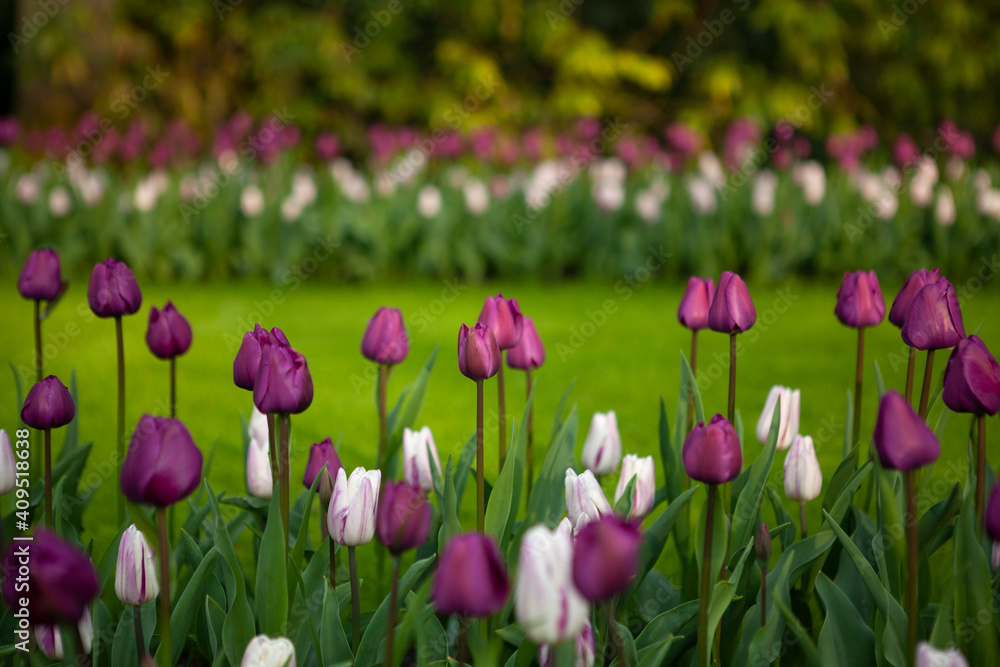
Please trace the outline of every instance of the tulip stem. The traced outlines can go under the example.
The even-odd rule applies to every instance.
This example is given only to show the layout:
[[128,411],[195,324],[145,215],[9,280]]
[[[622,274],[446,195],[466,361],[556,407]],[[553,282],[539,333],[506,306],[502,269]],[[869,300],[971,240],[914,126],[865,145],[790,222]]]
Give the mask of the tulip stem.
[[860,441],[861,417],[863,375],[864,355],[864,327],[858,327],[858,339],[856,369],[854,401],[851,448]]
[[43,378],[43,365],[42,346],[41,323],[41,301],[37,299],[34,302],[34,332],[35,354],[35,360],[36,382],[40,382]]
[[386,405],[386,394],[388,374],[388,365],[379,363],[378,394],[379,429],[379,440],[377,456],[377,469],[381,470],[384,463],[383,459],[385,452],[387,436],[386,432],[387,428]]
[[289,459],[290,415],[280,413],[277,418],[279,429],[280,451],[279,456],[280,480],[280,507],[284,533],[286,552],[289,546],[289,536],[290,532],[289,519],[289,492],[290,480]]
[[457,660],[460,665],[468,664],[469,660],[468,637],[468,629],[470,622],[466,617],[459,617],[459,632],[457,640]]
[[[686,432],[690,433],[693,429],[694,425],[694,396],[693,387],[689,387],[687,424]],[[696,377],[697,351],[697,337],[698,333],[695,329],[692,334],[690,365],[692,373],[692,376]],[[731,357],[731,364],[733,360]]]
[[399,556],[394,554],[391,558],[393,571],[389,604],[388,622],[386,628],[385,653],[385,659],[384,664],[390,667],[395,667],[394,652],[395,628],[396,623],[398,587],[400,566],[400,561]]
[[[616,648],[618,659],[618,665],[621,667],[628,667],[628,659],[623,642],[618,632],[614,612],[612,601],[610,599],[605,602],[605,607],[608,625],[608,637]],[[555,646],[553,646],[551,651],[555,652]]]
[[[533,405],[530,405],[527,417],[527,461],[526,465],[527,477],[527,492],[525,497],[526,503],[529,501],[533,485],[533,453],[534,449],[533,444]],[[530,397],[532,389],[531,369],[525,369],[526,381],[526,400]]]
[[801,539],[805,540],[808,536],[808,531],[806,511],[806,505],[803,501],[799,503],[800,521],[801,535]]
[[73,639],[76,647],[77,655],[74,664],[79,667],[91,667],[92,661],[85,648],[82,635],[78,624],[73,627]]
[[51,430],[46,428],[43,432],[44,442],[44,479],[45,501],[45,525],[54,530],[53,521],[52,494],[51,451]]
[[977,524],[977,530],[981,537],[983,525],[983,515],[985,503],[985,486],[986,456],[985,415],[980,413],[976,418],[977,426],[976,492],[975,501]]
[[483,409],[484,399],[483,380],[477,381],[477,426],[476,433],[477,455],[477,529],[480,533],[484,531],[484,519],[485,489],[484,478]]
[[767,608],[766,599],[766,593],[767,587],[766,583],[767,573],[767,562],[762,560],[760,564],[761,570],[761,628],[765,627],[766,623],[766,612]]
[[170,411],[171,420],[176,418],[176,357],[171,357],[169,361],[170,371],[170,385],[169,389]]
[[729,375],[728,415],[728,419],[731,423],[735,423],[735,402],[736,380],[736,333],[730,335]]
[[905,397],[907,404],[912,405],[912,389],[914,376],[916,356],[916,348],[909,346],[905,393]]
[[162,667],[171,667],[172,662],[170,626],[170,571],[169,544],[167,530],[166,512],[164,508],[157,508],[156,514],[159,536],[160,584],[160,645],[159,652],[162,656]]
[[138,663],[141,667],[146,652],[144,634],[142,625],[140,605],[133,605],[133,612],[136,646],[138,658]]
[[336,590],[337,583],[336,574],[336,567],[337,567],[335,555],[336,551],[336,543],[332,536],[328,536],[327,538],[329,542],[330,578],[332,589]]
[[712,638],[708,632],[708,618],[712,579],[711,564],[712,558],[711,554],[712,548],[715,507],[716,503],[717,486],[709,483],[706,487],[707,494],[706,517],[699,602],[698,637],[698,667],[710,667]]
[[[117,353],[117,386],[118,390],[117,401],[117,479],[121,479],[121,472],[125,454],[125,370],[122,319],[120,315],[115,317]],[[119,488],[117,494],[117,512],[119,525],[124,523],[126,513],[124,496]]]
[[268,428],[269,450],[268,449],[272,478],[272,487],[278,483],[279,477],[279,468],[278,464],[276,440],[277,439],[275,415],[270,413],[266,415]]
[[916,470],[910,470],[905,473],[906,498],[907,504],[906,525],[908,545],[908,577],[907,616],[908,620],[907,633],[907,655],[913,656],[916,648],[918,627],[918,589],[919,571],[918,548],[918,528],[915,498],[916,476]]
[[931,349],[927,351],[927,357],[918,412],[921,418],[926,419],[929,396],[931,386],[933,367],[933,359],[935,350]]
[[500,363],[497,376],[498,380],[498,401],[499,423],[499,447],[498,445],[499,459],[498,473],[503,469],[505,462],[507,453],[506,430],[505,383],[504,385],[504,353],[502,349],[500,352]]
[[348,553],[350,576],[352,599],[352,627],[353,629],[352,640],[353,647],[356,652],[359,645],[360,637],[360,608],[359,587],[355,551],[355,546],[348,546]]

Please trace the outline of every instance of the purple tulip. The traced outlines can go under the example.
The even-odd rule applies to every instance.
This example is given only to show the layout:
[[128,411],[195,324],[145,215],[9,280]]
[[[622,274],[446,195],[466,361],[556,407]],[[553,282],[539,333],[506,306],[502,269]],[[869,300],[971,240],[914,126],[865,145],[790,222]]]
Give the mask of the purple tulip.
[[984,522],[987,535],[995,542],[1000,542],[1000,484],[996,484],[993,489],[984,512]]
[[458,359],[460,372],[467,377],[475,381],[481,381],[492,377],[498,372],[501,361],[501,354],[496,342],[493,329],[479,321],[471,331],[465,324],[461,325],[458,340]]
[[2,594],[9,608],[20,608],[20,599],[28,597],[28,610],[32,624],[75,624],[80,621],[100,590],[96,569],[87,555],[45,528],[37,528],[32,541],[11,543],[2,558]]
[[401,310],[395,308],[381,307],[369,321],[361,343],[361,350],[364,357],[376,363],[391,365],[401,363],[407,356],[409,349],[409,342]]
[[466,533],[452,537],[442,551],[433,584],[432,599],[437,611],[442,614],[456,614],[466,617],[485,617],[500,611],[505,605],[509,592],[509,582],[506,567],[493,538],[479,533]]
[[483,308],[477,321],[486,325],[492,329],[498,346],[500,350],[506,350],[514,348],[520,340],[523,332],[523,319],[516,299],[505,299],[501,293],[494,297],[487,297]]
[[933,432],[913,409],[902,395],[895,391],[889,389],[881,399],[874,432],[873,439],[883,467],[905,472],[927,465],[937,460],[940,454],[940,443]]
[[342,465],[338,455],[333,445],[332,439],[328,437],[324,440],[311,446],[303,480],[303,484],[307,489],[311,488],[321,469],[326,465],[326,472],[334,481]]
[[709,313],[715,293],[715,284],[711,278],[701,278],[693,275],[688,281],[686,289],[679,306],[677,316],[681,325],[693,331],[697,331],[709,327]]
[[58,253],[50,248],[44,248],[31,252],[25,262],[18,278],[18,291],[24,299],[53,301],[60,297],[66,290],[68,283],[62,279],[60,267],[60,259]]
[[1000,411],[1000,366],[979,337],[973,335],[960,341],[952,352],[945,369],[942,399],[953,412],[995,415]]
[[167,507],[187,497],[201,483],[203,457],[185,425],[180,420],[146,414],[141,417],[133,434],[121,471],[121,488],[126,498],[133,502],[152,505],[156,507]]
[[329,162],[338,155],[340,148],[340,143],[336,135],[330,132],[322,132],[315,138],[315,150],[318,158],[324,162]]
[[88,301],[91,309],[98,317],[107,318],[133,314],[139,310],[142,302],[142,295],[134,274],[128,266],[111,257],[94,267],[88,287]]
[[0,145],[9,145],[14,143],[17,139],[20,132],[20,126],[16,118],[12,116],[4,116],[0,118]]
[[756,313],[753,302],[745,282],[736,274],[730,271],[725,271],[720,276],[717,287],[710,306],[708,317],[708,325],[711,330],[725,334],[741,333],[750,329],[756,323]]
[[870,327],[878,325],[885,318],[885,303],[878,279],[874,271],[857,271],[852,273],[845,273],[842,283],[838,291],[835,315],[842,324],[854,328]]
[[56,376],[50,375],[31,387],[25,399],[21,413],[21,420],[30,427],[40,430],[45,430],[62,427],[71,422],[75,414],[75,405],[69,391]]
[[675,121],[666,127],[664,131],[664,137],[668,145],[684,159],[686,159],[696,154],[702,147],[703,142],[701,137],[695,129],[683,122]]
[[272,344],[262,349],[260,364],[253,391],[254,404],[263,414],[298,414],[308,408],[313,399],[313,384],[306,359],[302,354],[290,347]]
[[583,596],[593,602],[607,600],[627,587],[637,572],[639,549],[642,537],[638,525],[630,522],[624,521],[613,515],[609,515],[589,523],[576,533],[573,560],[573,576],[576,587]]
[[910,135],[904,133],[897,136],[892,149],[893,160],[900,169],[904,169],[910,167],[917,161],[920,156],[920,149]]
[[281,330],[276,327],[269,331],[255,323],[255,329],[244,334],[243,340],[235,358],[233,366],[234,383],[240,388],[253,391],[260,364],[262,350],[273,345],[284,347],[290,347],[287,339]]
[[508,365],[512,368],[523,370],[533,370],[538,368],[545,362],[545,348],[531,317],[523,317],[523,331],[520,342],[508,352],[507,359]]
[[430,504],[419,488],[412,486],[406,482],[389,480],[384,483],[379,495],[376,523],[376,532],[379,539],[392,554],[398,554],[421,545],[427,538],[430,528],[432,509]]
[[685,470],[691,479],[709,484],[719,484],[731,481],[739,475],[742,467],[742,452],[741,445],[732,424],[720,414],[715,414],[707,426],[703,422],[699,422],[687,437],[682,447],[682,457]]
[[936,282],[929,284],[919,290],[913,299],[907,313],[901,333],[903,341],[912,347],[922,351],[949,348],[954,346],[966,336],[959,304],[953,285],[946,278],[942,278]]
[[920,269],[912,273],[906,280],[892,304],[888,318],[891,323],[900,328],[904,326],[907,314],[915,296],[924,286],[937,282],[940,278],[940,269],[936,268],[932,270]]
[[151,352],[160,359],[171,359],[186,353],[192,343],[192,330],[186,318],[176,310],[172,302],[168,301],[161,312],[155,306],[151,308],[146,336],[146,342]]

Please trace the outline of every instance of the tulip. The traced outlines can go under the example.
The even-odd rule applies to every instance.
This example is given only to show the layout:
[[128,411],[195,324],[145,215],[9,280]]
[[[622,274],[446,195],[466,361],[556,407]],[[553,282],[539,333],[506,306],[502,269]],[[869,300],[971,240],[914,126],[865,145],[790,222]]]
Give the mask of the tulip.
[[502,358],[492,328],[479,322],[470,330],[465,324],[461,325],[458,338],[458,358],[460,373],[477,382],[477,428],[476,432],[477,448],[477,528],[481,533],[484,528],[485,496],[483,436],[483,381],[495,375],[502,365]]
[[376,524],[376,532],[380,541],[387,547],[392,554],[397,555],[421,545],[426,539],[429,532],[431,517],[431,507],[419,489],[405,482],[387,481],[381,492],[381,501],[378,505]]
[[743,333],[753,327],[756,321],[756,312],[749,292],[745,283],[740,276],[730,271],[725,271],[720,276],[708,313],[708,327],[712,330],[720,333],[731,334]]
[[8,434],[4,429],[0,429],[0,496],[4,495],[14,490],[16,483],[16,466],[13,452]]
[[203,457],[185,425],[180,420],[146,414],[141,417],[129,443],[129,447],[122,469],[121,486],[126,498],[133,502],[152,505],[158,508],[165,508],[187,497],[201,482]]
[[192,335],[190,324],[175,308],[169,300],[160,312],[155,306],[151,308],[146,336],[146,341],[150,350],[156,357],[170,361],[170,417],[176,417],[176,357],[185,354],[191,345]]
[[402,362],[406,358],[409,348],[409,343],[401,310],[394,308],[380,307],[376,313],[369,321],[361,343],[361,350],[364,357],[379,364],[395,365]]
[[697,481],[712,485],[722,484],[733,480],[739,475],[742,465],[742,452],[739,440],[731,423],[719,414],[715,414],[707,426],[701,421],[686,438],[682,448],[683,463],[688,476]]
[[159,589],[154,562],[154,554],[144,535],[133,523],[126,530],[122,536],[119,546],[115,579],[115,587],[116,595],[123,604],[139,606],[155,599],[159,593]]
[[565,492],[568,517],[575,533],[585,525],[613,513],[612,509],[592,471],[588,470],[579,475],[571,468],[567,468],[565,478]]
[[620,519],[612,514],[589,523],[576,534],[573,562],[573,581],[583,597],[593,602],[605,601],[626,588],[636,574],[641,534],[637,525]]
[[69,391],[56,376],[50,375],[33,386],[26,396],[21,413],[21,419],[27,426],[43,431],[43,451],[45,506],[45,525],[52,526],[51,429],[61,427],[70,423],[75,415],[75,404]]
[[[892,305],[888,318],[890,322],[900,328],[904,326],[907,314],[914,297],[924,286],[937,282],[940,278],[940,270],[936,268],[931,271],[924,269],[920,269],[912,273],[904,283]],[[916,349],[908,345],[908,361],[905,397],[909,403],[912,397],[912,388],[916,354]]]
[[969,663],[961,651],[956,648],[944,650],[935,649],[929,642],[923,641],[917,644],[916,650],[915,661],[916,667],[969,667]]
[[818,497],[822,487],[822,472],[814,449],[812,437],[797,435],[794,440],[786,457],[783,468],[785,493],[788,498],[799,503],[801,535],[803,539],[808,535],[805,507],[805,503]]
[[633,490],[632,501],[632,509],[626,518],[640,520],[650,512],[654,504],[655,490],[655,470],[653,456],[648,456],[641,458],[633,453],[625,456],[623,460],[621,473],[615,494],[616,505],[624,494],[630,480],[635,476],[636,482]]
[[573,580],[573,540],[570,531],[562,528],[551,530],[540,524],[529,529],[522,538],[514,599],[514,610],[518,623],[529,639],[540,645],[561,643],[580,634],[589,618],[589,605],[577,589]]
[[408,428],[404,428],[402,444],[403,456],[403,476],[405,481],[411,485],[421,488],[425,493],[429,493],[434,487],[434,479],[442,474],[440,461],[430,428],[425,426],[418,431],[413,431]]
[[992,491],[987,505],[985,510],[984,521],[985,529],[988,537],[995,541],[1000,541],[1000,484],[996,484]]
[[766,444],[774,411],[780,397],[780,405],[779,428],[777,440],[777,450],[786,450],[798,434],[800,406],[800,390],[776,385],[770,390],[758,422],[756,433],[758,441],[762,444]]
[[[523,317],[523,333],[520,341],[508,354],[507,360],[509,367],[525,371],[526,385],[526,399],[531,396],[532,386],[532,371],[540,367],[545,362],[545,349],[532,318]],[[530,498],[534,476],[534,454],[533,419],[534,405],[529,407],[527,418],[527,467],[526,472],[527,494]]]
[[250,391],[254,391],[254,384],[259,370],[262,351],[271,346],[290,347],[287,339],[281,330],[275,326],[270,332],[256,323],[254,331],[245,333],[240,347],[234,360],[233,368],[234,382],[236,386]]
[[592,418],[590,427],[584,445],[581,457],[583,465],[597,475],[604,475],[613,473],[617,468],[622,455],[622,445],[617,425],[616,415],[613,410],[606,413],[595,413]]
[[919,290],[912,300],[901,332],[904,342],[914,348],[927,351],[927,360],[919,407],[920,417],[926,417],[932,373],[934,351],[955,346],[966,336],[960,308],[954,288],[946,278],[942,278],[936,282],[928,284]]
[[[593,629],[589,620],[587,619],[582,630],[578,634],[575,641],[576,659],[574,663],[574,667],[592,667],[595,665],[596,653]],[[543,645],[539,647],[539,663],[541,667],[553,667],[554,665],[552,658],[552,647],[548,645]]]
[[333,539],[345,546],[353,547],[369,543],[374,535],[376,525],[376,510],[379,504],[381,471],[377,470],[368,471],[362,467],[356,468],[348,478],[342,466],[336,473],[336,480],[328,514],[328,530]]
[[254,403],[261,412],[267,414],[299,414],[309,407],[313,398],[313,384],[306,359],[301,353],[289,347],[270,345],[262,349],[260,364],[254,384]]
[[695,332],[709,326],[709,313],[715,293],[714,279],[691,276],[688,281],[686,289],[679,306],[677,316],[681,325]]
[[497,345],[500,350],[508,350],[516,347],[522,337],[523,327],[522,315],[516,299],[505,299],[501,293],[494,297],[487,297],[477,322],[485,325],[493,330]]
[[296,667],[295,647],[291,640],[281,637],[273,639],[265,635],[257,635],[248,643],[239,667]]
[[43,248],[31,252],[26,260],[18,277],[18,291],[24,299],[39,301],[56,301],[65,291],[68,284],[62,279],[59,254],[51,248]]
[[[54,625],[37,624],[35,628],[35,637],[39,648],[49,659],[62,661],[64,655],[61,633],[61,627]],[[89,655],[91,651],[93,640],[93,624],[90,609],[86,608],[83,616],[77,625],[77,629],[84,654]]]
[[246,476],[248,493],[252,496],[264,499],[269,499],[273,496],[274,476],[269,456],[269,431],[267,417],[254,407],[252,413],[248,429],[249,441],[247,452],[246,469]]
[[[100,590],[96,569],[87,555],[45,528],[39,528],[34,532],[33,541],[8,545],[2,561],[3,582],[0,586],[8,608],[22,608],[21,598],[28,598],[28,610],[32,623],[51,625],[79,623]],[[30,563],[25,581],[18,579],[20,562],[26,550]]]
[[486,617],[499,611],[504,607],[509,591],[509,583],[506,567],[493,537],[478,533],[467,533],[453,536],[442,550],[433,583],[432,600],[438,612],[442,614],[456,614],[466,617]]
[[[307,489],[311,489],[324,464],[326,467],[326,473],[335,479],[338,475],[338,471],[342,469],[342,464],[333,443],[329,437],[318,443],[314,443],[310,448],[309,455],[303,479],[303,484]],[[376,480],[376,489],[379,484]]]

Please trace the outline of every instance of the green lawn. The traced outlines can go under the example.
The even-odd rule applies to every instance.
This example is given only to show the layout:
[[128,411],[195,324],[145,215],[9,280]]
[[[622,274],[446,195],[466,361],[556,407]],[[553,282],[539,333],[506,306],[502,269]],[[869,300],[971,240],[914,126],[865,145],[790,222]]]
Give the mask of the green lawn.
[[[575,379],[572,401],[580,412],[579,452],[592,412],[615,409],[626,452],[657,453],[658,396],[665,395],[671,417],[677,400],[680,351],[689,351],[690,334],[676,323],[675,312],[683,287],[650,282],[467,285],[463,282],[346,286],[307,282],[282,288],[260,283],[145,285],[142,313],[126,320],[127,429],[145,412],[163,413],[166,409],[167,365],[147,352],[144,337],[149,307],[172,299],[194,326],[194,344],[178,365],[178,413],[205,452],[216,442],[216,459],[209,478],[216,491],[245,492],[239,416],[251,410],[251,395],[232,384],[231,364],[242,333],[255,322],[283,328],[292,344],[309,358],[316,399],[306,413],[293,418],[292,479],[301,479],[310,443],[343,433],[342,459],[347,467],[374,465],[377,432],[372,365],[359,354],[360,340],[368,318],[382,303],[400,307],[409,320],[411,356],[394,371],[389,387],[390,403],[416,374],[436,345],[442,345],[418,423],[430,425],[443,458],[457,451],[475,429],[475,388],[456,368],[456,340],[459,324],[475,322],[485,295],[499,290],[518,299],[524,312],[534,318],[549,352],[546,364],[537,374],[536,441],[547,443],[552,412],[567,386]],[[812,435],[827,479],[841,460],[846,390],[853,385],[856,333],[838,324],[833,313],[837,285],[791,283],[777,287],[750,287],[758,310],[758,325],[745,337],[739,362],[737,403],[746,426],[745,461],[753,460],[758,450],[753,430],[770,385],[781,383],[802,389],[801,432]],[[76,276],[66,297],[45,324],[46,370],[68,383],[71,371],[77,371],[81,439],[96,442],[84,483],[101,485],[85,519],[100,554],[115,532],[111,512],[115,480],[108,464],[115,437],[115,370],[113,322],[94,319],[86,304],[86,276]],[[877,392],[872,361],[877,359],[887,386],[901,388],[905,375],[905,351],[897,330],[887,322],[868,334],[863,432],[869,435],[874,422]],[[10,287],[0,298],[7,325],[0,330],[3,359],[27,370],[32,366],[31,306]],[[707,413],[726,411],[727,339],[704,331],[700,336],[699,373]],[[972,333],[984,319],[983,337],[991,348],[1000,350],[1000,336],[988,316],[1000,308],[1000,296],[990,286],[978,292],[960,287],[967,329]],[[951,415],[945,432],[944,453],[933,475],[940,478],[953,465],[964,478],[969,417]],[[10,431],[16,427],[14,385],[9,376],[0,383],[0,424]],[[524,399],[523,373],[508,370],[508,410],[519,415]],[[487,419],[487,479],[496,476],[496,432]],[[473,494],[469,493],[462,513],[465,528],[473,526]],[[935,501],[946,496],[944,486],[928,486],[928,498]],[[496,408],[495,382],[486,391],[487,409]],[[771,476],[780,492],[780,453]],[[935,380],[944,366],[946,354],[938,353]],[[810,522],[818,524],[819,507],[810,507]],[[612,495],[616,480],[607,479],[604,488]],[[991,452],[1000,435],[990,429]],[[885,285],[887,295],[894,295],[898,284]]]

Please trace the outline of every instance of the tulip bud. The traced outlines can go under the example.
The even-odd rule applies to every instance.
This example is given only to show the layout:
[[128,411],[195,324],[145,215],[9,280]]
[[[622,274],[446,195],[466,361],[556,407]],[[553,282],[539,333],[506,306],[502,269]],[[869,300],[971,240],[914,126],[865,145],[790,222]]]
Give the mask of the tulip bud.
[[573,541],[570,532],[560,529],[550,530],[541,523],[529,529],[522,538],[514,599],[514,610],[518,623],[528,638],[539,645],[560,643],[580,634],[589,616],[590,606],[577,589],[573,580]]
[[912,273],[906,280],[892,304],[888,317],[891,323],[900,328],[904,326],[907,314],[914,297],[925,285],[937,282],[940,278],[940,269],[936,268],[932,270],[920,269]]
[[688,281],[686,289],[679,306],[677,316],[681,325],[693,331],[697,331],[709,327],[709,312],[715,292],[714,279],[691,276]]
[[690,478],[709,484],[719,484],[731,481],[739,475],[742,467],[742,452],[739,440],[730,422],[719,414],[715,414],[707,426],[702,421],[689,433],[682,447],[682,458],[685,469]]
[[471,331],[464,323],[460,328],[458,340],[458,358],[460,372],[467,377],[478,382],[492,377],[498,372],[501,360],[500,352],[492,328],[478,322]]
[[68,284],[62,279],[59,254],[50,248],[43,248],[30,253],[23,266],[18,278],[18,290],[22,297],[26,299],[42,301],[53,301],[59,298],[65,291]]
[[151,352],[160,359],[171,359],[186,353],[192,343],[192,332],[189,322],[175,308],[172,302],[168,301],[161,312],[155,306],[151,308],[146,336],[146,342]]
[[334,490],[334,480],[328,471],[324,471],[322,478],[320,479],[318,492],[322,506],[327,512]]
[[483,324],[493,330],[497,346],[501,350],[513,349],[520,341],[523,331],[523,322],[521,313],[516,299],[505,299],[501,293],[494,297],[487,297],[477,322]]
[[16,466],[11,444],[8,434],[4,429],[0,429],[0,496],[4,495],[12,491],[16,485]]
[[937,460],[940,454],[940,443],[933,432],[913,409],[903,396],[890,389],[881,399],[874,432],[873,439],[883,467],[905,472],[930,464]]
[[915,663],[916,667],[969,667],[969,663],[959,649],[955,648],[944,650],[939,650],[935,648],[929,643],[925,641],[917,643]]
[[376,528],[379,540],[386,546],[391,553],[396,555],[419,546],[425,541],[430,529],[432,511],[430,503],[419,489],[404,482],[397,482],[389,480],[381,491],[381,501],[378,506]]
[[519,343],[508,352],[507,360],[509,367],[521,370],[533,370],[542,366],[545,360],[545,350],[532,318],[523,317],[523,331]]
[[126,530],[122,536],[119,546],[115,580],[116,595],[123,604],[139,606],[155,599],[160,594],[153,552],[144,535],[133,523]]
[[945,277],[936,282],[921,288],[914,297],[907,314],[901,333],[904,342],[919,350],[943,349],[955,346],[965,335],[960,306],[953,286]]
[[369,321],[362,340],[361,350],[364,357],[379,364],[397,364],[405,360],[409,350],[409,343],[402,314],[399,309],[393,308],[381,307]]
[[604,475],[612,473],[616,470],[622,455],[622,445],[617,425],[616,415],[613,410],[606,413],[594,413],[582,452],[581,459],[584,466],[596,475]]
[[374,534],[376,526],[376,515],[380,494],[381,470],[368,471],[362,467],[356,468],[348,478],[342,466],[336,473],[336,480],[327,515],[327,529],[333,539],[345,546],[359,546],[370,542]]
[[326,470],[334,480],[342,466],[339,456],[333,445],[332,439],[328,437],[322,441],[311,446],[303,480],[303,484],[307,489],[312,488],[314,482],[321,469],[326,465]]
[[627,587],[637,572],[639,549],[642,537],[637,525],[620,519],[612,514],[584,526],[576,535],[573,563],[573,578],[577,588],[584,597],[594,602],[607,600]]
[[142,302],[142,295],[134,274],[128,266],[111,257],[93,267],[88,288],[88,301],[91,309],[98,317],[107,318],[133,314],[139,310]]
[[632,510],[626,518],[641,520],[650,512],[654,504],[655,490],[655,469],[653,457],[649,456],[641,458],[634,454],[629,454],[623,458],[621,473],[615,494],[615,503],[616,505],[624,494],[630,480],[635,476],[636,482],[633,490],[632,505]]
[[[39,648],[50,660],[62,660],[64,656],[61,629],[58,625],[37,624],[35,628],[35,637]],[[92,647],[94,633],[91,613],[88,606],[77,626],[79,632],[84,654],[89,655]]]
[[994,486],[984,511],[984,523],[987,535],[994,541],[1000,541],[1000,483]]
[[425,493],[429,493],[434,487],[434,479],[442,474],[440,461],[430,428],[425,426],[418,431],[413,431],[408,428],[404,428],[402,444],[403,454],[403,476],[405,481],[411,485],[421,488]]
[[296,667],[295,645],[288,639],[284,637],[272,639],[265,635],[258,635],[253,638],[247,646],[241,662],[240,667]]
[[774,411],[780,397],[780,412],[778,429],[777,450],[786,450],[798,434],[800,409],[800,390],[777,385],[771,387],[757,425],[756,433],[758,441],[762,444],[766,444]]
[[567,510],[567,514],[574,531],[579,531],[583,526],[604,516],[612,514],[613,511],[592,471],[588,470],[579,475],[571,468],[567,468],[565,478],[565,490]]
[[[576,659],[573,667],[592,667],[595,665],[596,653],[593,629],[589,620],[587,619],[582,630],[577,634],[575,643],[576,653]],[[553,648],[548,645],[543,645],[539,647],[539,661],[540,667],[554,667],[551,653]]]
[[203,457],[185,425],[180,420],[146,414],[141,417],[133,434],[121,470],[121,488],[126,498],[133,502],[165,508],[187,497],[201,483]]
[[301,353],[289,347],[270,345],[261,350],[261,361],[254,384],[254,402],[260,411],[266,414],[298,414],[308,408],[313,399],[313,384],[306,359]]
[[44,430],[62,427],[70,423],[75,415],[75,405],[69,391],[56,376],[51,375],[32,386],[25,399],[21,413],[21,419],[27,426],[40,430]]
[[456,614],[466,617],[486,617],[503,609],[509,592],[509,583],[506,567],[493,538],[479,533],[467,533],[454,536],[448,541],[441,553],[433,584],[432,601],[440,614]]
[[953,412],[994,415],[1000,412],[1000,366],[979,337],[973,335],[968,338],[962,339],[952,352],[947,364],[944,375],[943,401]]
[[765,523],[762,522],[758,530],[754,540],[754,546],[756,555],[758,560],[762,561],[765,565],[770,558],[772,550],[772,542],[769,531]]
[[[21,608],[23,598],[28,597],[28,612],[33,623],[52,625],[64,623],[79,623],[100,590],[96,569],[87,555],[45,528],[35,529],[32,542],[12,543],[6,549],[2,561],[3,580],[0,589],[9,608]],[[30,564],[26,578],[18,573],[26,551]]]
[[813,500],[819,496],[822,486],[822,472],[815,452],[812,437],[797,435],[793,441],[785,460],[783,468],[785,493],[789,499],[799,502],[807,502]]
[[837,303],[835,309],[835,315],[842,324],[854,328],[870,327],[878,325],[885,318],[885,303],[878,279],[874,271],[857,271],[852,273],[845,273],[844,278],[837,295]]
[[248,493],[252,496],[265,499],[271,499],[274,485],[269,455],[270,450],[269,433],[267,417],[254,406],[248,427],[249,443],[247,450],[246,475]]
[[234,360],[233,368],[234,374],[234,383],[240,388],[253,391],[257,374],[259,370],[262,350],[272,345],[284,347],[290,347],[287,339],[279,328],[275,327],[270,332],[256,323],[254,331],[245,333],[240,347]]
[[736,274],[730,271],[725,271],[720,276],[717,288],[713,297],[708,316],[708,325],[711,330],[725,334],[741,333],[750,329],[756,323],[756,313],[753,302],[745,282]]

